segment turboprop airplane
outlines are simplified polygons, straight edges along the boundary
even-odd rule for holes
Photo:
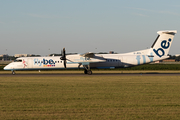
[[[128,67],[132,66],[139,65],[165,59],[169,57],[168,55],[174,36],[177,32],[176,30],[171,30],[167,31],[158,31],[158,36],[157,38],[151,47],[152,48],[132,52],[123,54],[97,54],[90,52],[82,54],[68,55],[66,55],[65,48],[64,48],[62,52],[62,56],[42,57],[22,57],[18,58],[13,62],[4,67],[4,70],[11,70],[13,75],[14,75],[16,70],[43,70],[64,69],[84,69],[84,73],[87,74],[91,75],[92,73],[91,68],[95,68],[102,69],[100,68],[107,69],[111,69],[123,67]]]

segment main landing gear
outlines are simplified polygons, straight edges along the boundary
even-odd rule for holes
[[[84,66],[85,70],[84,69],[84,74],[92,75],[92,71],[90,69],[90,65],[86,66],[88,65]]]
[[[84,73],[85,74],[91,75],[92,73],[92,71],[90,70],[86,70],[85,68]]]

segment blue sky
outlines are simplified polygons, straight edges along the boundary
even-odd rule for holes
[[[117,0],[49,0],[0,0],[0,54],[7,54],[11,55],[24,53],[31,54],[47,55],[51,53],[59,53],[64,46],[67,52],[79,53],[92,52],[105,52],[114,51],[118,53],[124,53],[149,48],[153,43],[157,35],[157,31],[162,30],[175,30],[179,31],[180,27],[180,0],[150,0],[127,0],[125,1]],[[170,54],[180,54],[179,44],[180,46],[180,33],[177,33],[170,49]]]

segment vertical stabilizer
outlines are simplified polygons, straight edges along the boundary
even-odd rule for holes
[[[149,50],[149,55],[153,55],[153,56],[158,58],[162,58],[168,55],[170,49],[174,36],[177,32],[176,30],[171,30],[169,31],[158,31],[157,34],[158,32],[158,36],[157,38],[151,47],[150,52]]]

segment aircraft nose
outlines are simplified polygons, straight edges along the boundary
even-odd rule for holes
[[[7,66],[6,66],[2,69],[7,70]]]
[[[2,69],[7,70],[11,69],[10,68],[10,67],[11,66],[7,65]]]

